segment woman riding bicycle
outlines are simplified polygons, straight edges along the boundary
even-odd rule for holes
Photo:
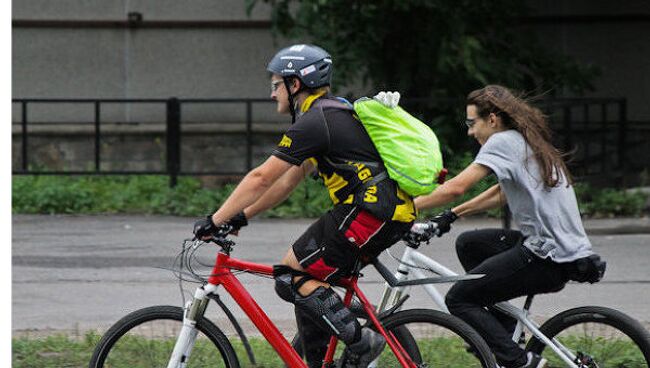
[[[495,84],[469,93],[466,105],[468,135],[477,140],[481,148],[474,161],[460,173],[428,195],[415,199],[418,210],[441,206],[453,201],[486,176],[495,173],[498,183],[474,198],[442,213],[433,218],[442,233],[449,231],[451,223],[460,217],[508,205],[519,230],[489,229],[464,232],[457,238],[456,245],[458,256],[464,268],[471,273],[486,274],[483,278],[458,282],[451,288],[446,297],[446,303],[450,312],[464,320],[478,331],[490,346],[500,364],[505,367],[544,367],[546,360],[538,356],[524,351],[512,338],[516,321],[489,307],[496,303],[525,295],[560,291],[570,278],[574,262],[594,254],[582,224],[572,183],[572,179],[561,154],[551,143],[551,131],[542,112],[514,94],[507,88]]]
[[[363,328],[329,285],[342,277],[350,276],[358,262],[366,262],[399,240],[410,227],[416,216],[412,198],[398,188],[396,183],[390,179],[372,180],[385,170],[379,154],[362,125],[348,110],[336,106],[345,103],[329,94],[333,60],[325,50],[311,45],[295,45],[277,52],[266,68],[271,74],[271,96],[277,103],[277,111],[282,114],[291,114],[293,122],[268,160],[248,173],[218,211],[195,225],[195,234],[199,237],[208,236],[227,221],[237,229],[247,223],[247,219],[283,201],[308,173],[317,171],[329,191],[334,207],[315,222],[289,249],[280,266],[275,269],[276,291],[284,299],[295,305],[298,328],[307,349],[303,349],[310,367],[320,367],[331,335],[335,335],[347,345],[347,355],[361,367],[367,366],[382,350],[385,343],[381,335],[367,328]]]

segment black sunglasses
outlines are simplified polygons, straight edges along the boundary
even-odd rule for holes
[[[278,80],[276,81],[272,81],[271,84],[271,92],[275,92],[284,81],[282,80]]]
[[[471,119],[467,118],[464,122],[467,127],[468,128],[472,128],[476,122],[476,118]]]

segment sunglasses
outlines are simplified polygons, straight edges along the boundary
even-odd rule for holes
[[[271,84],[271,92],[276,92],[279,87],[283,82],[283,80],[279,80],[275,81],[272,81]]]

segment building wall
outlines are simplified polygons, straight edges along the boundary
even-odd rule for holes
[[[628,118],[633,121],[650,121],[650,105],[646,102],[650,94],[650,0],[628,0],[621,2],[602,0],[528,0],[538,17],[537,21],[533,20],[531,24],[543,43],[552,48],[574,57],[580,61],[596,65],[602,69],[602,76],[595,82],[595,91],[587,93],[591,97],[625,97],[628,101]]]
[[[13,69],[12,93],[14,98],[38,97],[67,98],[167,98],[173,96],[184,98],[202,98],[265,97],[269,96],[269,83],[265,65],[283,41],[274,42],[269,28],[217,28],[183,28],[163,29],[111,27],[51,28],[14,28],[12,33]],[[264,4],[258,5],[250,18],[246,14],[243,1],[228,0],[174,1],[170,0],[132,1],[70,0],[60,1],[22,0],[13,4],[13,20],[64,20],[125,21],[129,12],[141,12],[144,21],[241,20],[245,21],[267,19],[269,10]],[[85,119],[87,108],[72,106],[42,106],[30,113],[30,119],[62,121]],[[159,114],[155,108],[123,106],[106,113],[105,119],[121,121],[140,121],[157,118]],[[225,120],[242,120],[241,107],[223,105],[218,118]],[[205,110],[204,119],[213,119],[210,108]],[[192,112],[200,119],[199,108]]]

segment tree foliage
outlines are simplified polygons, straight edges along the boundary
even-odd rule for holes
[[[464,108],[462,101],[468,92],[488,84],[501,84],[517,90],[523,90],[538,94],[556,95],[565,92],[579,93],[593,88],[591,82],[598,72],[596,67],[579,63],[569,57],[543,47],[536,37],[521,21],[532,12],[521,0],[379,0],[372,1],[350,0],[247,0],[249,11],[260,1],[272,5],[272,21],[274,33],[298,42],[309,42],[321,46],[330,52],[335,63],[334,87],[357,85],[361,80],[371,93],[380,90],[398,90],[407,98],[426,98],[427,105],[418,107],[440,136],[454,147],[460,141],[465,141],[457,125],[445,124],[450,120],[458,121]]]
[[[404,95],[414,97],[437,97],[464,96],[470,90],[492,82],[519,89],[558,92],[564,87],[573,92],[581,92],[592,87],[591,82],[595,68],[577,63],[568,57],[544,48],[526,27],[521,25],[521,20],[531,12],[521,0],[377,0],[373,1],[327,0],[262,0],[272,6],[272,22],[275,33],[295,40],[312,42],[323,47],[331,53],[336,64],[335,83],[344,86],[361,78],[376,88],[385,88],[402,91]],[[260,0],[247,0],[250,9]]]

